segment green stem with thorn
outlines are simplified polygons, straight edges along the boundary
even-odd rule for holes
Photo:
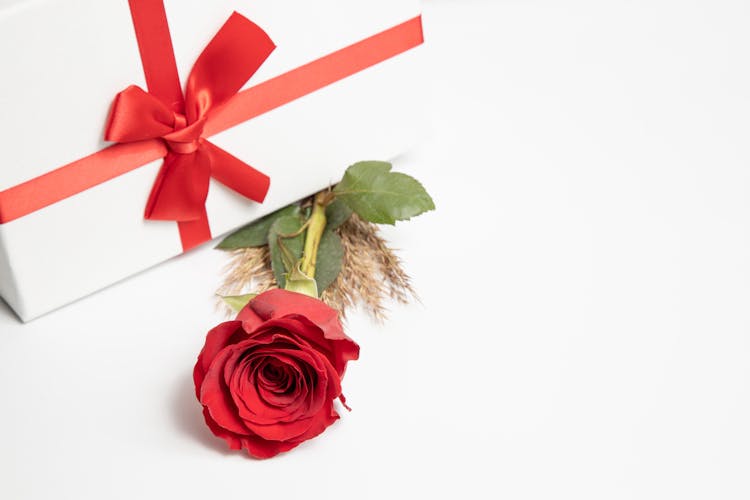
[[[317,193],[313,202],[312,212],[306,224],[307,230],[305,239],[303,256],[301,266],[301,271],[309,277],[314,278],[318,251],[321,239],[327,223],[325,211],[327,206],[333,198],[330,192]]]

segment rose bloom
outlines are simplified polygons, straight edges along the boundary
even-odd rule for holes
[[[194,369],[196,395],[203,406],[206,423],[215,435],[226,440],[231,449],[244,449],[255,458],[268,458],[293,448],[302,442],[320,434],[339,417],[332,404],[337,397],[343,401],[340,384],[348,361],[358,359],[359,346],[344,334],[337,312],[319,300],[308,296],[280,289],[273,289],[258,295],[241,311],[235,320],[222,323],[209,332]]]

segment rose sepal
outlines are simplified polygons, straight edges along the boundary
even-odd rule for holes
[[[310,296],[317,299],[318,297],[318,289],[316,281],[301,270],[302,261],[300,260],[293,266],[291,271],[285,274],[285,285],[284,289]]]

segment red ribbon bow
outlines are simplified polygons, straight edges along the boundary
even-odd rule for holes
[[[203,138],[204,125],[211,111],[235,95],[263,63],[276,47],[265,32],[250,20],[235,12],[230,17],[200,55],[189,76],[184,97],[180,88],[175,64],[171,75],[170,65],[159,66],[155,74],[150,74],[142,43],[141,50],[150,93],[136,86],[130,86],[116,96],[105,135],[107,140],[122,143],[136,142],[161,138],[167,146],[167,153],[150,195],[145,212],[146,219],[175,221],[179,222],[184,246],[189,247],[211,238],[204,207],[211,177],[251,200],[262,202],[268,190],[270,178]],[[193,237],[184,233],[191,226]]]

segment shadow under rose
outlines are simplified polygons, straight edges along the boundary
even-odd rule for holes
[[[200,403],[196,400],[194,384],[191,376],[187,374],[179,379],[174,395],[172,407],[174,422],[177,428],[206,447],[225,455],[235,455],[241,452],[230,449],[224,440],[213,435],[205,423]]]

